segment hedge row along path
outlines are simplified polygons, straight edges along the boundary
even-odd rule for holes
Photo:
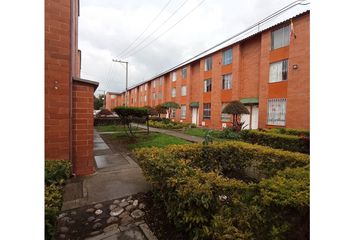
[[[172,130],[162,129],[157,128],[149,127],[149,130],[153,132],[163,133],[164,134],[180,138],[193,143],[201,143],[205,140],[203,138],[195,136],[188,135],[181,132],[177,132]],[[148,128],[144,125],[138,124],[137,126],[143,129],[144,129]]]
[[[56,239],[118,239],[153,240],[157,239],[149,228],[144,219],[146,209],[142,197],[144,192],[150,191],[150,186],[146,181],[139,166],[129,156],[127,152],[117,150],[108,146],[95,130],[94,135],[94,149],[95,161],[97,172],[89,176],[73,178],[66,185],[64,189],[64,199],[62,208],[62,212],[58,219],[56,235]]]

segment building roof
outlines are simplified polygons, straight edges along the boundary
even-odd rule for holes
[[[80,78],[75,77],[71,78],[75,81],[83,83],[89,84],[94,86],[94,90],[96,90],[99,85],[99,82],[94,81]]]
[[[167,73],[177,69],[188,64],[218,51],[255,35],[284,22],[310,11],[310,2],[302,0],[298,0],[290,4],[275,12],[263,19],[242,31],[206,50],[179,64],[149,79],[134,85],[128,88],[128,91],[136,87],[144,84],[150,81],[162,76]],[[124,93],[125,91],[120,92]]]

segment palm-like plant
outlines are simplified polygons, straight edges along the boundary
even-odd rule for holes
[[[245,126],[243,126],[245,122],[241,122],[241,114],[249,114],[249,112],[248,110],[241,102],[237,101],[233,101],[226,105],[222,112],[222,113],[231,114],[232,114],[233,118],[233,126],[235,130],[236,131],[238,132],[242,130]]]

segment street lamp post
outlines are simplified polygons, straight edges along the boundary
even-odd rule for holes
[[[128,100],[127,96],[128,92],[128,62],[123,61],[114,59],[112,59],[113,62],[117,62],[126,64],[126,85],[125,100],[125,106],[128,106]]]

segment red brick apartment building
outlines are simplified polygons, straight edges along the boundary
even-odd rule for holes
[[[93,94],[99,83],[80,78],[81,53],[78,49],[78,26],[79,4],[79,0],[46,0],[45,3],[45,156],[46,160],[57,159],[61,159],[71,161],[73,165],[73,173],[77,175],[86,175],[94,172],[93,155]]]
[[[149,80],[128,89],[128,106],[153,106],[168,101],[173,101],[180,104],[181,108],[172,113],[170,117],[176,121],[194,123],[198,125],[218,129],[229,125],[231,120],[229,115],[221,113],[224,106],[231,101],[238,100],[245,104],[250,111],[250,115],[243,115],[242,119],[248,124],[247,128],[255,129],[259,128],[284,127],[303,129],[309,129],[310,125],[309,114],[310,82],[310,14],[309,5],[298,4],[285,12],[253,27],[218,47],[208,50],[185,62]],[[124,104],[125,92],[106,95],[106,106],[110,109]]]

